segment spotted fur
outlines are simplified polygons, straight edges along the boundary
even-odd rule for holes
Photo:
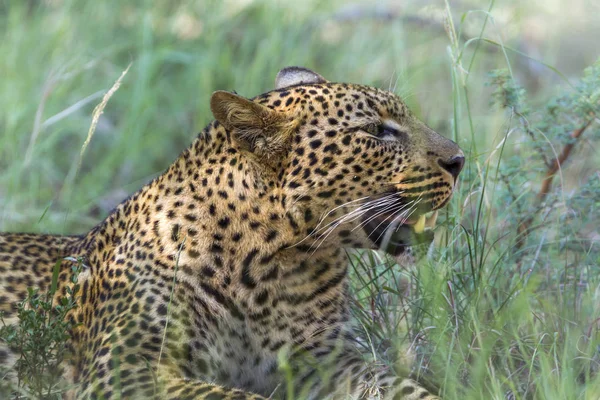
[[[437,399],[410,379],[395,376],[392,371],[366,361],[349,337],[348,264],[343,248],[382,248],[398,256],[410,255],[412,245],[431,240],[431,233],[415,234],[410,228],[415,216],[444,206],[450,197],[465,157],[456,144],[442,137],[414,117],[397,95],[373,87],[329,82],[310,70],[294,67],[280,71],[274,90],[249,100],[233,93],[215,92],[210,104],[215,118],[164,173],[119,205],[106,219],[85,235],[68,237],[30,234],[0,234],[0,307],[8,321],[15,322],[15,304],[25,298],[27,286],[48,290],[53,265],[63,256],[83,257],[87,267],[79,277],[81,297],[72,317],[78,324],[71,334],[69,365],[64,377],[76,384],[75,395],[80,398],[246,399],[283,398],[291,391],[297,399],[354,398]],[[70,283],[70,261],[63,261],[59,282],[59,296]],[[3,364],[15,361],[10,349],[0,348]],[[285,383],[288,372],[295,377],[290,386]]]

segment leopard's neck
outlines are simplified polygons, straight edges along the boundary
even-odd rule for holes
[[[276,183],[277,177],[260,166],[256,160],[230,146],[223,129],[206,129],[178,158],[165,172],[121,204],[99,225],[84,238],[81,244],[88,249],[89,263],[93,269],[134,259],[140,263],[128,268],[142,268],[146,265],[157,264],[171,270],[178,268],[193,281],[217,281],[222,285],[252,290],[260,286],[285,284],[292,294],[298,287],[298,292],[311,293],[310,286],[317,290],[327,281],[338,282],[345,273],[345,257],[340,249],[323,247],[318,248],[303,240],[302,226],[298,218],[285,210],[282,197]]]

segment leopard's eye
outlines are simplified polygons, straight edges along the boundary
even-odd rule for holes
[[[378,123],[372,123],[362,127],[362,130],[374,136],[381,138],[390,137],[394,137],[398,134],[397,130],[382,123],[376,124]]]
[[[397,138],[399,131],[391,127],[382,124],[378,126],[378,134],[377,136],[381,138]]]
[[[371,123],[370,124],[363,126],[361,129],[366,132],[374,136],[378,136],[379,132],[379,126],[382,124]]]

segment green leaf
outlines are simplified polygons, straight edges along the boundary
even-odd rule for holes
[[[61,265],[62,265],[62,259],[58,259],[53,268],[52,279],[50,293],[49,291],[51,298],[52,298],[56,292],[57,288],[59,274]]]

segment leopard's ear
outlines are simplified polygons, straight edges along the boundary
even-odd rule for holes
[[[308,84],[327,83],[327,80],[317,73],[307,68],[291,66],[283,69],[278,73],[275,82],[276,89],[281,89],[286,87],[304,84]]]
[[[292,136],[297,126],[297,121],[285,113],[276,111],[257,103],[236,94],[224,91],[217,91],[212,94],[210,104],[212,113],[216,119],[230,132],[231,138],[242,149],[251,151],[262,157],[270,158],[278,155],[288,147]]]

